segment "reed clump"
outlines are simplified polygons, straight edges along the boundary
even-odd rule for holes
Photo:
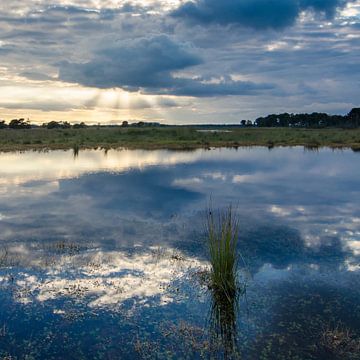
[[[210,273],[210,286],[215,292],[219,296],[226,298],[231,303],[236,296],[238,289],[237,272],[238,264],[237,247],[239,223],[233,208],[230,204],[225,210],[214,212],[210,206],[207,213],[206,229],[211,268]]]

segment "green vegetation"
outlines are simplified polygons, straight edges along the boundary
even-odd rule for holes
[[[238,267],[237,245],[238,239],[238,221],[231,205],[228,208],[215,214],[211,207],[207,213],[207,219],[206,226],[211,268],[208,286],[211,292],[212,305],[211,308],[211,324],[212,343],[216,343],[220,341],[222,345],[224,358],[228,358],[228,355],[236,352],[236,320],[239,286],[237,271]]]
[[[217,147],[266,146],[270,148],[276,146],[305,146],[311,148],[326,146],[337,148],[347,147],[356,150],[360,150],[360,129],[337,129],[333,128],[321,129],[281,128],[267,128],[224,126],[198,127],[194,126],[134,127],[122,127],[94,127],[59,129],[36,128],[28,129],[0,129],[0,151],[24,150],[29,149],[72,149],[76,146],[80,149],[89,148],[111,148],[172,149],[189,149]],[[201,131],[210,128],[211,132]]]
[[[227,209],[215,215],[211,208],[208,210],[206,228],[207,232],[211,267],[210,286],[213,289],[222,297],[226,298],[230,302],[236,296],[237,288],[237,267],[238,263],[237,258],[237,253],[236,249],[238,237],[238,223],[231,205]]]
[[[326,128],[330,127],[345,128],[358,128],[360,124],[360,108],[353,108],[346,116],[338,115],[329,115],[325,113],[298,114],[291,114],[287,113],[279,114],[272,114],[265,117],[261,117],[255,120],[255,125],[259,127],[290,127],[313,128]]]

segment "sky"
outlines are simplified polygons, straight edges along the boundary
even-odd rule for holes
[[[132,0],[14,0],[0,2],[0,119],[8,120],[23,117],[34,123],[43,123],[51,120],[77,122],[83,121],[90,124],[116,124],[125,121],[153,121],[171,124],[217,123],[238,123],[243,119],[253,120],[260,116],[275,113],[325,112],[333,114],[346,114],[354,107],[359,107],[360,80],[360,0]]]

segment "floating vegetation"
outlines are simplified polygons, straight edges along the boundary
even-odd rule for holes
[[[52,246],[50,247],[57,253],[64,253],[70,255],[74,255],[80,252],[81,249],[80,245],[79,245],[75,243],[63,240],[61,240],[57,242]]]
[[[352,359],[359,359],[360,355],[360,338],[356,337],[349,329],[341,325],[338,325],[334,327],[327,327],[324,331],[321,338],[321,344],[323,348],[325,353],[331,358]]]

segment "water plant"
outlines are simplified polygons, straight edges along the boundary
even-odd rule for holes
[[[237,252],[238,232],[238,220],[231,204],[225,210],[221,211],[220,210],[215,213],[210,205],[207,214],[206,229],[211,268],[210,273],[210,287],[218,292],[218,294],[226,299],[230,302],[236,296],[238,288],[237,274],[238,260]]]
[[[225,359],[231,359],[236,358],[237,351],[236,346],[236,321],[238,298],[239,293],[241,293],[238,278],[238,257],[237,253],[238,233],[239,223],[232,205],[230,205],[224,210],[215,212],[210,205],[207,213],[206,230],[210,261],[209,287],[211,295],[211,305],[210,332],[213,344],[221,342],[222,346],[222,357]]]
[[[8,254],[9,256],[7,248],[4,248],[0,250],[0,268],[3,267],[5,267],[8,261]]]
[[[73,155],[74,159],[78,157],[79,156],[80,146],[78,144],[74,144],[72,150],[73,148]]]

